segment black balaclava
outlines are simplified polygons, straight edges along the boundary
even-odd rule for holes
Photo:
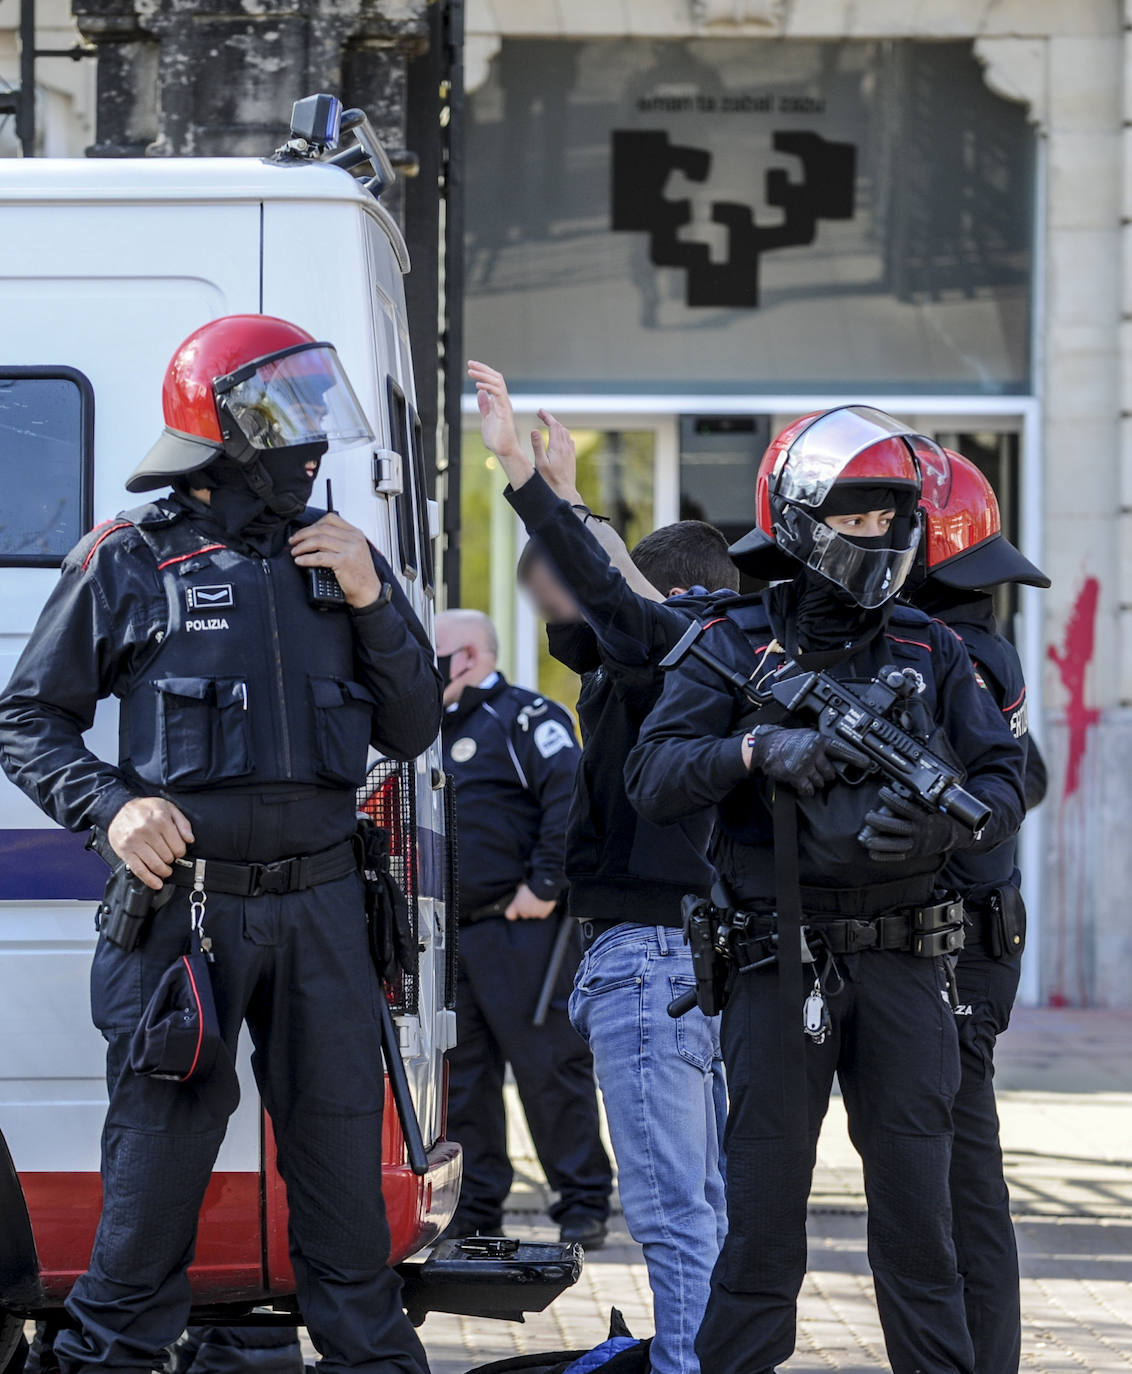
[[[194,515],[212,525],[228,539],[239,541],[258,554],[271,556],[279,552],[285,543],[290,522],[303,511],[309,502],[317,472],[312,476],[305,467],[312,461],[318,464],[327,450],[326,440],[276,450],[260,459],[271,480],[273,491],[270,502],[249,485],[245,466],[224,453],[202,470],[178,481],[176,491],[194,507]],[[212,495],[206,504],[189,495],[191,489],[207,488]]]
[[[847,592],[808,566],[781,592],[788,602],[792,600],[794,643],[787,644],[788,652],[807,668],[830,667],[868,644],[883,631],[891,612],[892,600],[872,609],[860,606]],[[824,503],[814,513],[815,519],[879,510],[896,509],[899,514],[908,503],[895,488],[855,482],[835,483]],[[842,539],[865,549],[892,548],[896,529],[892,529],[876,538],[841,534]]]

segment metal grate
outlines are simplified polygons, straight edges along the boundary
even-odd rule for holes
[[[446,851],[445,880],[445,1007],[453,1011],[456,1005],[459,944],[459,868],[457,838],[457,814],[454,779],[450,773],[445,782],[445,847]]]
[[[392,876],[406,895],[413,943],[419,942],[419,874],[415,774],[415,764],[383,760],[371,769],[357,799],[358,810],[371,818],[390,835],[390,869]],[[397,1012],[414,1015],[418,1012],[419,998],[418,976],[404,972],[388,990],[390,1005]]]

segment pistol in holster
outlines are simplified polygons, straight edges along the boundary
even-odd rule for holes
[[[682,915],[685,940],[691,950],[695,988],[672,1002],[668,1009],[669,1015],[676,1019],[698,1005],[705,1016],[714,1017],[724,1008],[731,969],[730,962],[721,946],[720,935],[722,914],[709,899],[689,894],[682,899]]]
[[[112,943],[127,952],[135,950],[142,942],[154,914],[170,900],[174,891],[173,884],[166,884],[159,890],[152,889],[131,872],[110,844],[106,832],[95,826],[87,839],[86,848],[98,854],[111,870],[95,919],[96,928]]]
[[[359,868],[365,885],[367,918],[372,959],[381,978],[391,986],[402,973],[415,978],[419,967],[418,949],[411,922],[407,898],[390,871],[390,833],[369,818],[359,816],[355,837]]]

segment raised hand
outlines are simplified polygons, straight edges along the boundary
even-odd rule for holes
[[[539,410],[538,417],[548,428],[548,437],[545,441],[541,430],[533,430],[530,437],[535,456],[535,468],[559,496],[573,504],[581,504],[581,499],[577,486],[577,461],[575,444],[569,429],[559,421],[547,410]]]
[[[533,475],[533,468],[529,459],[523,451],[515,423],[513,410],[503,375],[488,365],[469,360],[468,374],[477,387],[477,401],[481,416],[481,433],[485,447],[498,457],[512,486],[519,487]]]

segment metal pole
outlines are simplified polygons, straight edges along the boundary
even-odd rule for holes
[[[33,157],[35,153],[35,62],[36,54],[35,31],[35,0],[21,0],[20,11],[20,78],[19,101],[16,116],[16,130],[23,157]]]
[[[448,65],[448,115],[444,194],[444,238],[443,261],[445,311],[444,350],[445,364],[442,395],[443,431],[446,437],[446,458],[444,514],[445,545],[444,576],[447,605],[460,605],[461,407],[464,379],[463,311],[464,299],[464,211],[465,167],[464,158],[465,102],[463,56],[464,32],[464,0],[448,0],[443,17]]]

